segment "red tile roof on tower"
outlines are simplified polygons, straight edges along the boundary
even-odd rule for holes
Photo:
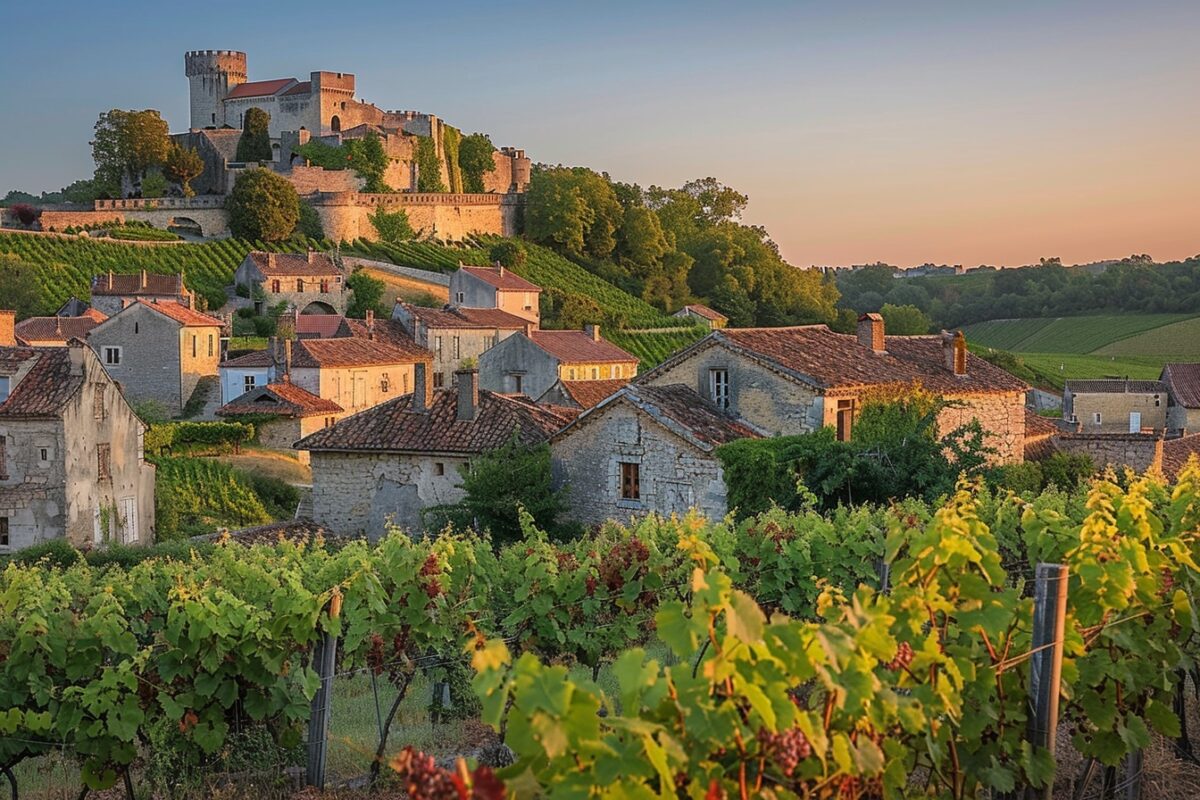
[[[327,254],[311,251],[303,254],[285,253],[271,253],[260,251],[251,251],[248,256],[263,276],[280,277],[330,277],[342,274]]]
[[[215,413],[220,416],[266,413],[298,418],[342,413],[344,409],[333,401],[319,397],[287,381],[282,381],[269,384],[249,391],[220,407]]]
[[[591,408],[612,395],[629,383],[629,379],[607,379],[604,380],[561,381],[564,392],[569,397],[583,409]]]
[[[531,332],[530,337],[533,342],[562,363],[637,363],[637,358],[621,348],[601,338],[597,340],[584,331],[552,330],[536,330]]]
[[[697,351],[719,345],[819,390],[895,385],[917,385],[952,395],[963,394],[1025,391],[1029,386],[1013,375],[968,352],[966,375],[956,375],[945,365],[942,336],[885,336],[885,352],[877,353],[860,343],[856,335],[835,333],[824,325],[772,328],[741,328],[716,330],[638,378],[642,382],[665,371]]]
[[[56,416],[63,406],[78,390],[84,381],[84,374],[71,375],[71,347],[0,347],[0,375],[12,376],[30,360],[34,362],[23,377],[12,386],[8,398],[0,404],[0,418],[39,418]],[[81,348],[86,347],[80,341],[73,345]]]
[[[30,317],[15,324],[15,334],[19,343],[52,342],[64,345],[72,338],[86,338],[88,332],[106,318],[101,312],[94,312],[102,318],[97,320],[92,314],[93,308],[83,316],[73,317]]]
[[[182,276],[178,274],[167,275],[163,274],[137,272],[139,273],[102,273],[93,277],[91,287],[91,295],[112,296],[150,295],[163,296],[181,295],[185,293],[186,289]]]
[[[684,306],[682,310],[690,312],[696,315],[711,321],[729,321],[726,316],[707,306],[700,304],[689,304]]]
[[[514,435],[524,444],[538,444],[570,422],[578,414],[578,410],[552,406],[540,406],[521,396],[499,394],[484,390],[478,390],[478,407],[475,420],[458,420],[458,392],[457,388],[434,391],[430,408],[422,413],[411,409],[412,395],[405,395],[344,419],[333,426],[316,432],[296,443],[296,449],[315,451],[353,451],[419,453],[438,453],[472,455],[495,449],[509,442]]]
[[[1159,379],[1168,386],[1172,400],[1177,404],[1186,408],[1200,408],[1200,363],[1166,363]]]
[[[415,318],[431,329],[501,329],[522,330],[529,324],[527,320],[499,309],[454,307],[432,308],[402,304],[405,309]]]
[[[293,86],[282,93],[283,96],[288,96],[302,94],[307,94],[311,93],[311,81],[302,81]]]
[[[719,445],[745,438],[761,438],[761,433],[744,422],[722,412],[687,386],[676,384],[663,386],[636,384],[629,384],[595,406],[585,411],[571,424],[555,435],[555,439],[603,414],[604,409],[618,402],[627,402],[650,416],[665,427],[705,452],[709,452]]]
[[[136,304],[148,307],[186,327],[221,327],[225,324],[222,320],[194,310],[170,301],[149,302],[139,299]]]
[[[508,290],[538,292],[542,291],[540,287],[521,277],[510,269],[495,265],[482,267],[464,265],[460,265],[460,269],[498,289]]]
[[[232,99],[261,96],[267,96],[276,94],[289,85],[296,82],[295,78],[282,79],[248,82],[240,84],[226,95],[226,99]]]

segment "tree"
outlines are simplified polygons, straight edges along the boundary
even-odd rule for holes
[[[368,217],[376,231],[380,240],[389,243],[396,243],[415,239],[416,235],[404,210],[400,209],[394,212],[387,212],[382,206],[378,206]]]
[[[369,131],[365,137],[347,141],[343,146],[347,151],[347,159],[350,166],[364,182],[363,191],[370,193],[388,193],[393,190],[386,184],[384,177],[389,160],[383,147],[381,138],[373,131]]]
[[[317,239],[324,239],[323,227],[317,211],[310,203],[301,200],[299,206],[299,217],[297,231],[306,238]]]
[[[173,143],[168,153],[164,166],[164,170],[171,179],[180,185],[184,197],[192,197],[195,193],[190,184],[191,181],[202,174],[204,169],[204,162],[195,147],[183,147],[177,143]]]
[[[245,112],[243,123],[243,131],[239,139],[235,159],[241,162],[256,162],[263,163],[273,161],[273,156],[269,132],[270,115],[267,111],[253,107]]]
[[[261,167],[247,170],[239,175],[226,201],[230,229],[235,237],[252,240],[281,241],[291,236],[299,219],[299,198],[293,185],[283,177]]]
[[[523,267],[527,260],[527,251],[523,243],[514,239],[503,239],[492,246],[489,251],[489,259],[494,263],[498,263],[507,268],[512,269]]]
[[[898,306],[886,302],[881,308],[879,312],[884,319],[886,332],[893,335],[921,335],[929,333],[932,323],[928,316],[915,306],[909,305]]]
[[[3,303],[5,308],[14,310],[18,319],[36,315],[49,311],[39,285],[36,266],[23,260],[14,254],[0,254],[0,297],[4,298]]]
[[[347,306],[347,316],[360,319],[365,318],[367,310],[373,310],[377,316],[388,316],[390,311],[385,305],[383,300],[386,284],[382,281],[372,277],[360,269],[355,271],[347,280],[346,284],[353,294]]]
[[[485,191],[483,175],[495,170],[493,155],[495,148],[489,137],[482,133],[474,133],[460,140],[458,161],[462,174],[464,192],[481,193]]]
[[[622,223],[618,233],[616,253],[620,262],[640,268],[644,278],[657,271],[653,269],[671,248],[664,233],[658,217],[653,211],[642,206],[630,206],[625,208]]]
[[[604,176],[585,168],[555,167],[537,170],[526,193],[526,233],[532,240],[547,244],[572,257],[609,258],[616,246],[616,233],[622,223],[624,210],[608,180]]]
[[[160,170],[152,170],[143,177],[141,184],[141,194],[143,198],[160,198],[164,196],[168,187],[168,182]]]
[[[95,181],[98,191],[107,195],[119,197],[132,190],[151,167],[161,166],[166,160],[170,143],[167,124],[157,110],[129,111],[114,109],[100,115],[95,127],[95,137],[92,143],[94,161],[96,165]]]
[[[28,227],[32,225],[40,216],[40,210],[34,206],[27,203],[16,203],[10,206],[10,211],[21,224]]]
[[[483,454],[461,469],[463,478],[462,488],[466,495],[461,504],[482,529],[490,531],[494,544],[501,545],[519,540],[522,535],[520,513],[522,509],[531,516],[535,525],[542,530],[553,530],[557,516],[565,508],[560,492],[553,490],[549,447],[544,443],[534,446],[524,445],[515,436],[502,447]]]

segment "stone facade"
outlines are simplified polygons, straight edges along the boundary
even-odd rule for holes
[[[507,338],[482,354],[479,359],[480,388],[496,392],[512,394],[523,394],[534,398],[542,396],[560,377],[558,360],[533,343],[529,337],[522,333]]]
[[[7,519],[8,543],[0,552],[11,551],[56,538],[64,538],[77,547],[97,546],[112,542],[140,544],[153,542],[155,521],[154,467],[142,458],[141,444],[144,427],[93,353],[84,346],[57,349],[70,352],[72,380],[80,380],[80,386],[54,415],[43,418],[16,418],[0,416],[3,462],[0,466],[0,517]],[[102,460],[107,473],[100,474]]]
[[[218,374],[221,328],[217,326],[199,327],[180,324],[143,303],[135,303],[94,328],[88,336],[88,342],[112,378],[120,383],[131,403],[153,400],[163,404],[171,414],[180,413],[202,377]]]
[[[289,273],[285,267],[292,259],[282,256],[276,261],[280,269],[263,270],[256,264],[253,253],[247,256],[234,272],[234,284],[252,293],[261,292],[264,297],[259,313],[263,313],[282,302],[301,313],[344,313],[349,300],[348,293],[343,276],[336,268],[330,267],[330,272],[326,275],[317,276],[301,270]]]
[[[594,418],[571,427],[551,440],[553,473],[556,485],[566,489],[571,518],[585,524],[597,525],[609,520],[625,522],[652,512],[664,515],[679,514],[695,509],[711,520],[721,520],[727,513],[727,497],[723,471],[716,457],[699,449],[672,433],[645,413],[625,403],[612,403]],[[635,500],[622,499],[621,463],[638,464],[640,497]]]
[[[328,419],[321,416],[310,416],[308,417],[280,417],[258,425],[257,438],[260,445],[273,450],[291,451],[301,463],[310,464],[310,454],[306,451],[292,450],[292,445],[304,437],[326,426]]]
[[[473,268],[460,265],[460,269],[451,274],[449,292],[451,305],[472,308],[491,308],[498,309],[531,322],[536,326],[540,323],[540,288],[521,279],[523,287],[518,289],[509,289],[496,286],[494,280],[486,280],[475,273],[476,269],[490,273],[496,272],[496,280],[502,280],[506,274],[504,268]]]
[[[1128,467],[1139,473],[1161,469],[1164,443],[1161,436],[1153,434],[1116,434],[1078,433],[1061,435],[1054,441],[1057,449],[1064,452],[1087,455],[1099,471],[1109,467],[1119,468]]]
[[[1082,433],[1122,433],[1139,432],[1144,429],[1163,431],[1168,425],[1168,395],[1166,390],[1141,392],[1126,391],[1112,392],[1072,392],[1069,382],[1064,393],[1064,416],[1077,423]]]
[[[414,383],[414,362],[379,365],[342,367],[291,367],[290,378],[292,383],[318,397],[337,403],[346,411],[335,418],[340,419],[412,392]]]
[[[1185,435],[1200,432],[1200,408],[1188,408],[1179,404],[1170,403],[1167,410],[1167,428],[1174,434]]]
[[[365,535],[375,540],[385,533],[389,522],[413,533],[421,533],[421,510],[430,506],[456,503],[463,499],[460,468],[469,462],[465,457],[431,454],[412,455],[385,453],[376,454],[319,452],[312,452],[314,522],[336,532],[351,535]]]
[[[513,236],[518,233],[519,206],[523,201],[519,195],[419,193],[371,194],[353,192],[322,192],[307,198],[320,218],[326,238],[336,241],[352,241],[360,237],[374,242],[379,236],[369,218],[376,208],[382,207],[389,212],[404,210],[413,229],[424,236],[449,241],[458,241],[475,234]]]

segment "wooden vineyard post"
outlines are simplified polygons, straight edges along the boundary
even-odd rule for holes
[[[314,649],[313,664],[320,680],[318,689],[312,700],[308,732],[306,775],[306,785],[324,790],[329,724],[332,708],[332,687],[336,660],[337,638],[332,632],[326,632],[320,636]],[[342,597],[336,588],[329,605],[329,615],[331,620],[337,619],[340,615]]]
[[[1036,748],[1045,748],[1053,755],[1055,749],[1061,679],[1065,625],[1068,574],[1065,565],[1039,563],[1036,568],[1035,597],[1030,669],[1030,713],[1027,729],[1027,739]],[[1026,800],[1050,800],[1053,788],[1052,784],[1039,789],[1027,787],[1025,793]]]

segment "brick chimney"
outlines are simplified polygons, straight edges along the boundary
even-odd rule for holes
[[[15,310],[0,310],[0,346],[11,347],[16,345],[15,336]]]
[[[462,369],[455,372],[457,388],[457,411],[456,418],[460,421],[473,421],[477,418],[479,401],[478,376],[478,369]]]
[[[958,376],[967,375],[967,349],[965,337],[961,330],[954,333],[942,330],[941,336],[944,364],[947,370]]]
[[[865,313],[858,318],[857,327],[857,339],[861,345],[877,353],[886,352],[884,319],[877,313]]]
[[[526,322],[524,326],[524,333],[528,338],[536,328],[535,324],[532,322]]]
[[[504,277],[505,273],[505,268],[503,264],[498,261],[494,263],[500,277]]]
[[[68,343],[69,369],[70,376],[75,377],[79,377],[83,375],[84,371],[84,349],[86,346],[79,338],[72,338]]]
[[[292,339],[284,339],[282,343],[283,351],[283,372],[285,379],[290,380],[290,372],[292,360]]]
[[[432,382],[428,373],[431,365],[424,362],[417,362],[414,366],[414,387],[411,404],[411,410],[423,414],[429,410],[432,404]]]
[[[593,341],[597,342],[601,340],[600,325],[596,324],[588,324],[583,326],[583,330],[589,337]]]
[[[276,254],[272,252],[268,254],[268,269],[274,269],[276,265]]]
[[[365,317],[366,326],[369,340],[374,340],[374,333],[375,317],[373,309],[367,309]]]

